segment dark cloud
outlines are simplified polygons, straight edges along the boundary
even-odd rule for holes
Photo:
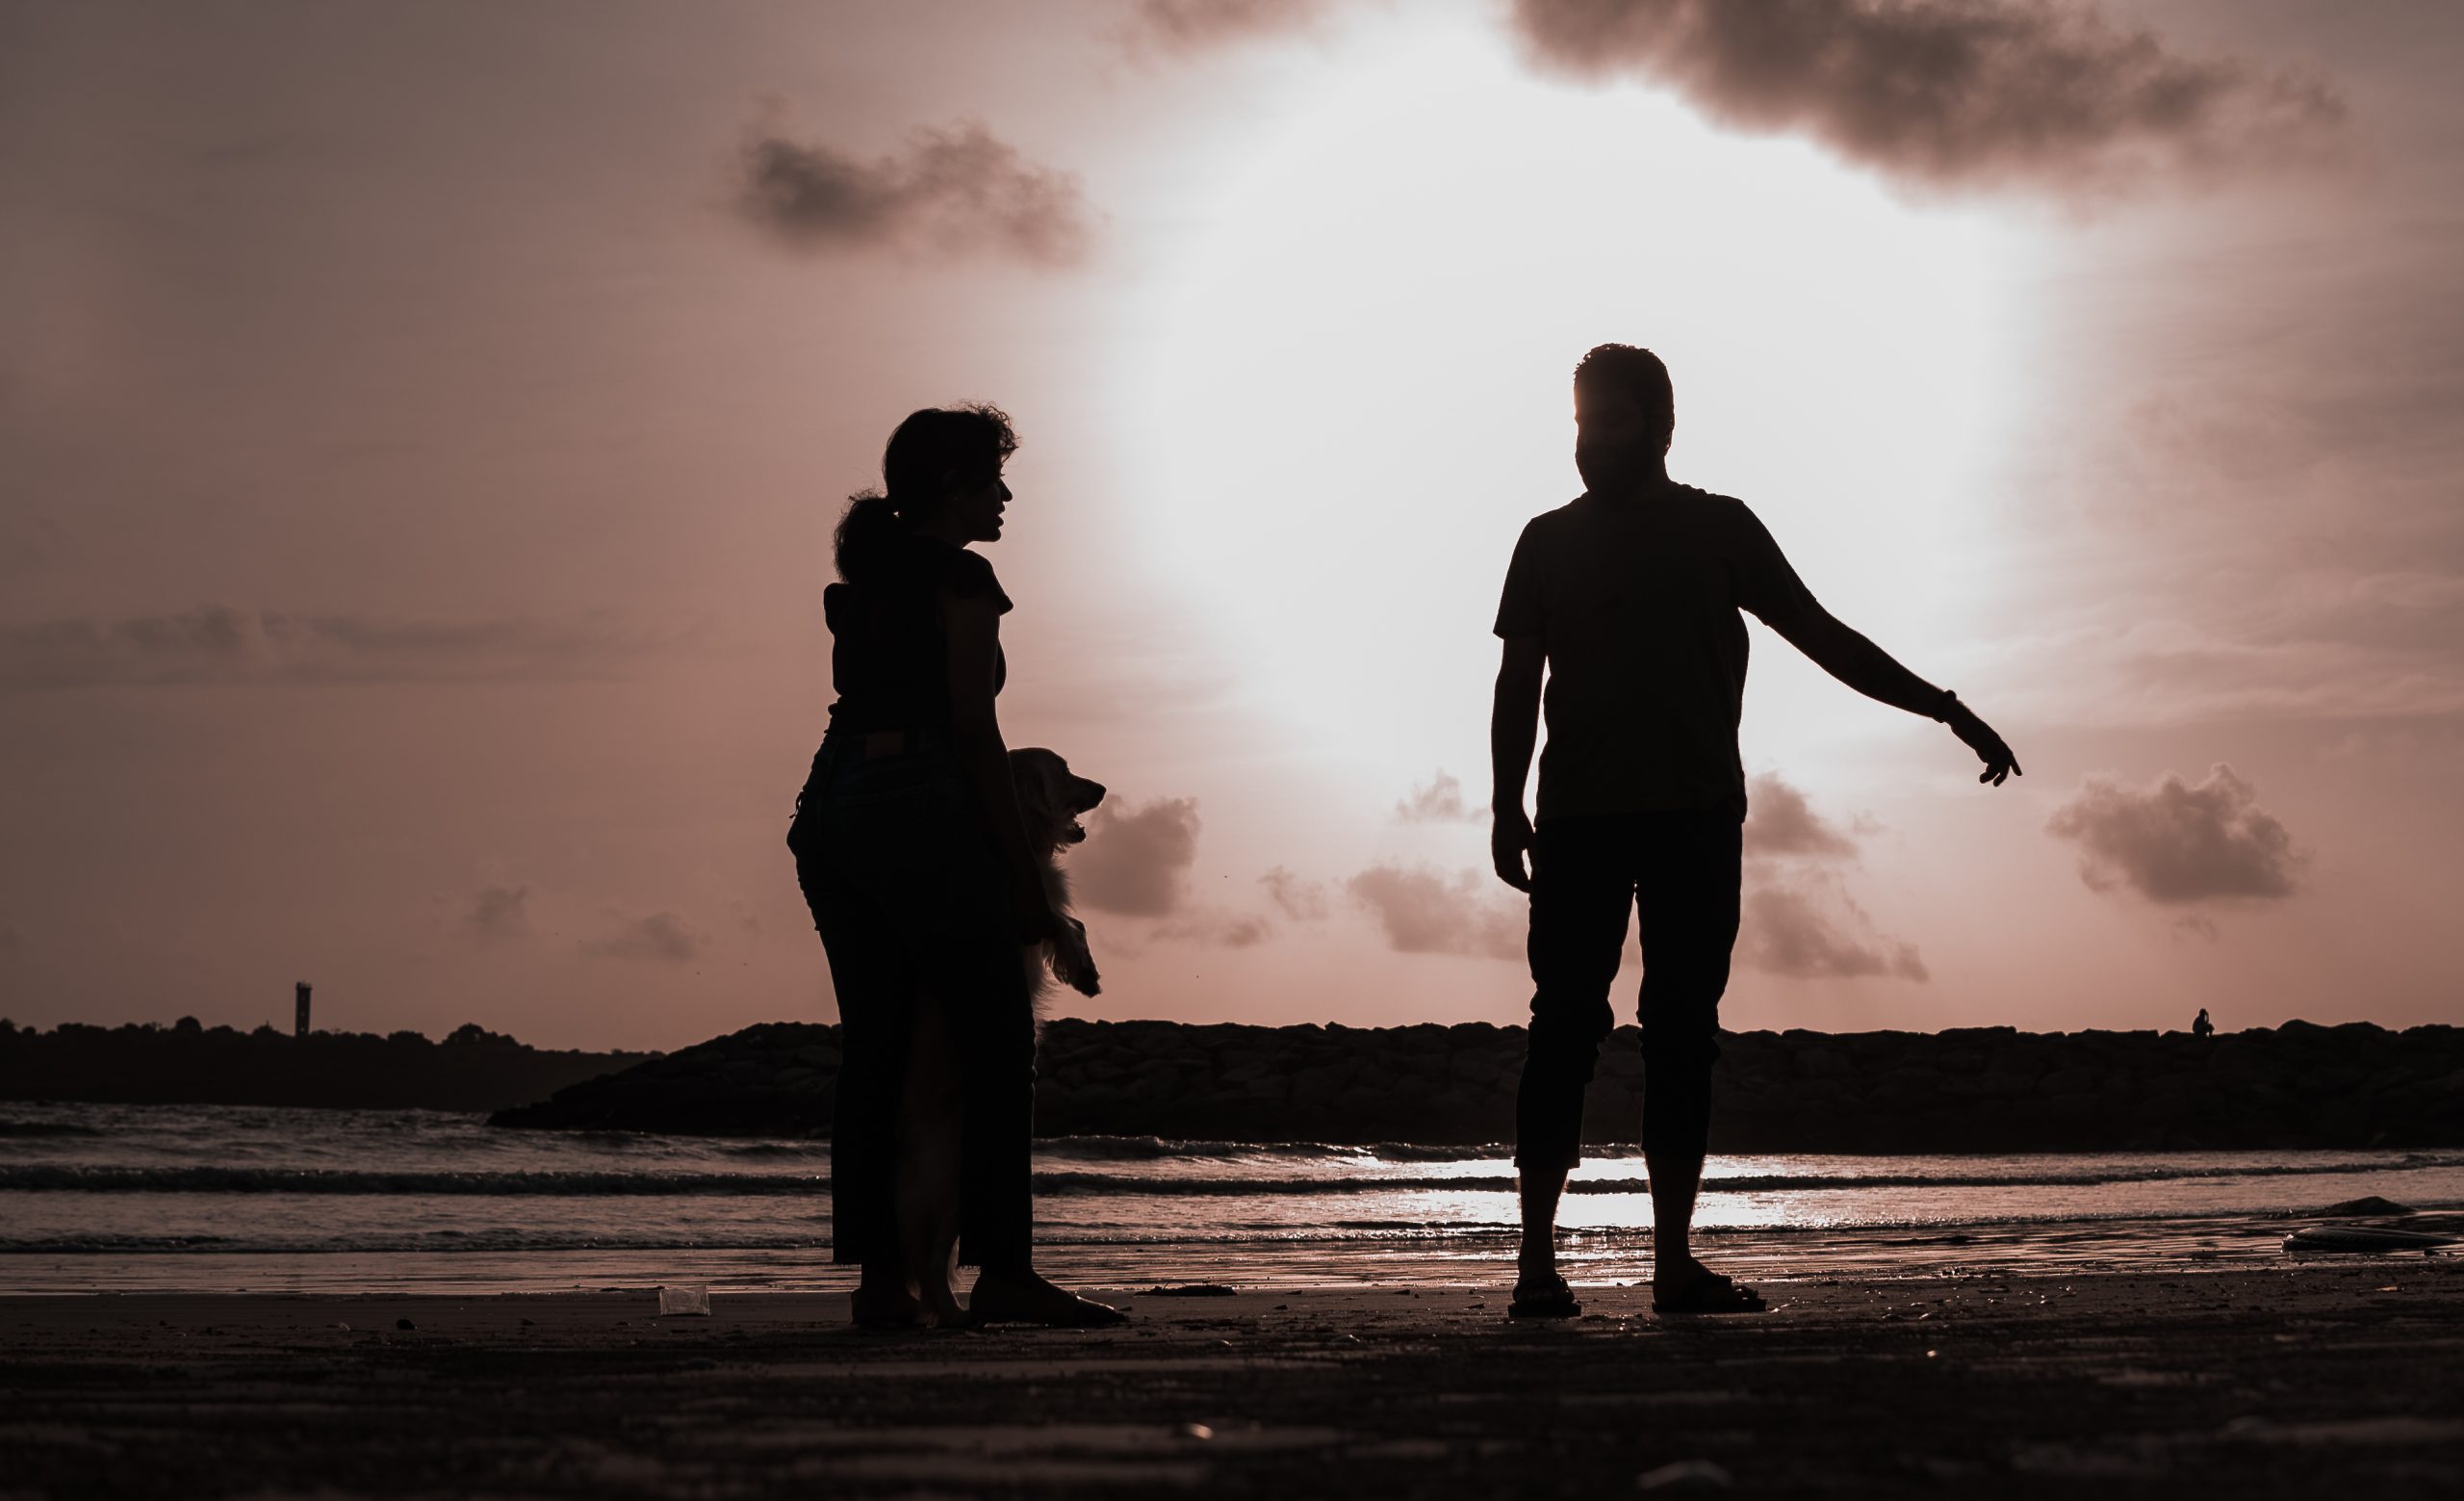
[[[1527,921],[1525,904],[1492,893],[1487,878],[1467,869],[1451,880],[1432,870],[1382,864],[1352,876],[1346,886],[1353,899],[1375,913],[1393,950],[1409,953],[1437,953],[1506,959],[1523,957]]]
[[[1743,828],[1743,842],[1749,857],[1802,856],[1816,858],[1854,858],[1857,843],[1814,812],[1804,793],[1785,783],[1777,773],[1761,773],[1751,779],[1749,786],[1749,814]]]
[[[686,963],[697,957],[703,950],[704,941],[680,915],[665,911],[624,921],[612,936],[583,945],[586,953],[620,959],[664,963]]]
[[[1847,893],[1835,874],[1803,870],[1760,870],[1750,876],[1743,899],[1742,922],[1736,951],[1738,962],[1750,968],[1795,978],[1889,976],[1923,982],[1930,976],[1915,946],[1878,934],[1869,917]]]
[[[1747,130],[1804,132],[1847,158],[1912,182],[1943,187],[2020,183],[2066,188],[2110,188],[2163,173],[2197,174],[2313,153],[2342,126],[2346,106],[2325,85],[2232,58],[2184,56],[2148,30],[2113,23],[2088,5],[2003,0],[1515,0],[1512,23],[1535,64],[1585,78],[1640,77],[1678,91],[1716,120]]]
[[[1329,915],[1330,906],[1323,881],[1302,879],[1283,867],[1276,867],[1259,878],[1273,903],[1287,918],[1303,921],[1322,920]]]
[[[1445,822],[1476,820],[1483,815],[1482,812],[1466,805],[1459,780],[1440,767],[1429,785],[1423,787],[1416,786],[1407,797],[1398,802],[1395,812],[1399,820],[1409,822]]]
[[[1065,266],[1083,260],[1091,236],[1091,214],[1075,175],[1038,167],[974,121],[946,130],[918,130],[900,153],[865,163],[822,144],[798,142],[775,132],[758,131],[744,150],[740,204],[752,220],[790,244],[819,249],[926,248],[947,254],[1005,257],[1043,266]]]
[[[1089,838],[1069,859],[1073,888],[1081,904],[1095,910],[1130,916],[1164,917],[1182,909],[1187,873],[1195,857],[1200,825],[1194,798],[1160,799],[1139,808],[1106,802],[1086,820]]]
[[[2210,903],[2284,898],[2297,891],[2302,857],[2280,820],[2258,806],[2254,788],[2223,763],[2216,763],[2202,781],[2193,786],[2169,771],[2144,790],[2092,777],[2047,822],[2048,832],[2080,845],[2080,874],[2087,885],[2100,893],[2125,889],[2159,906],[2193,907]]]
[[[463,927],[468,934],[482,943],[496,943],[526,937],[529,931],[527,905],[528,887],[489,886],[476,893],[464,917]]]
[[[1135,48],[1185,54],[1300,29],[1318,23],[1337,9],[1343,0],[1133,0],[1121,29],[1123,38]]]
[[[624,661],[662,643],[602,616],[562,623],[515,620],[457,622],[397,621],[346,615],[303,615],[206,605],[175,615],[61,620],[0,628],[0,691],[239,681],[346,682],[349,681],[590,677],[609,675]]]

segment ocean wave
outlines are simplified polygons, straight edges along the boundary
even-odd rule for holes
[[[374,1230],[332,1236],[112,1234],[102,1233],[0,1238],[0,1255],[522,1255],[644,1252],[673,1254],[755,1252],[827,1255],[832,1244],[826,1221],[790,1230],[781,1226],[697,1234],[510,1227],[427,1231]],[[2146,1211],[2132,1213],[1985,1214],[1925,1219],[1892,1218],[1843,1225],[1807,1223],[1745,1228],[1697,1228],[1696,1237],[1715,1244],[1774,1239],[1796,1246],[1834,1241],[1840,1247],[2058,1246],[2186,1237],[2273,1245],[2283,1222],[2270,1214],[2240,1212],[2199,1215]],[[1375,1244],[1464,1249],[1509,1244],[1520,1229],[1506,1219],[1434,1225],[1423,1221],[1364,1218],[1295,1227],[1234,1224],[1161,1227],[1109,1223],[1039,1226],[1039,1244],[1079,1247],[1293,1247]],[[1650,1229],[1638,1226],[1582,1228],[1578,1237],[1589,1250],[1647,1245]]]
[[[1238,1158],[1411,1161],[1482,1160],[1509,1155],[1511,1149],[1504,1145],[1432,1145],[1390,1142],[1360,1144],[1303,1142],[1264,1143],[1199,1139],[1091,1135],[1040,1139],[1036,1145],[1040,1155],[1091,1161],[1149,1161],[1198,1158]]]
[[[273,1167],[26,1164],[0,1167],[0,1192],[610,1197],[615,1196],[788,1197],[824,1194],[831,1184],[827,1173],[690,1172],[339,1170]],[[1705,1194],[2069,1188],[2464,1168],[2464,1153],[2420,1153],[2386,1162],[2262,1163],[2121,1167],[2019,1172],[1772,1173],[1707,1177],[1700,1187]],[[1512,1193],[1512,1173],[1269,1175],[1229,1172],[1179,1177],[1062,1169],[1035,1173],[1036,1191],[1052,1196],[1217,1198],[1336,1197],[1386,1193]],[[1650,1191],[1647,1178],[1628,1176],[1586,1178],[1577,1176],[1566,1190],[1575,1195],[1640,1195]]]
[[[362,1171],[236,1167],[134,1167],[62,1165],[0,1166],[0,1191],[47,1192],[274,1194],[428,1196],[639,1196],[715,1195],[755,1197],[817,1194],[828,1190],[827,1177],[777,1174],[675,1173]]]
[[[97,1138],[105,1133],[93,1127],[64,1123],[0,1121],[0,1139]]]

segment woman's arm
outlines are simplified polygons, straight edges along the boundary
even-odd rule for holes
[[[973,790],[1011,885],[1022,942],[1037,942],[1050,936],[1056,927],[1047,893],[1036,870],[994,709],[994,681],[997,657],[998,607],[989,597],[962,597],[944,591],[938,599],[947,643],[947,672],[954,738],[959,762]]]

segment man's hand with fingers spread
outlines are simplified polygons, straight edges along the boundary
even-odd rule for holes
[[[1520,808],[1509,813],[1502,812],[1493,815],[1492,853],[1494,867],[1500,879],[1519,891],[1530,892],[1531,884],[1525,861],[1533,838],[1531,824]]]
[[[2011,775],[2024,775],[2013,751],[1997,733],[1964,705],[1954,698],[1942,719],[1963,741],[1975,751],[1985,765],[1979,782],[1999,786]]]

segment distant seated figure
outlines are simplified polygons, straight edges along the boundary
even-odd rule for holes
[[[2213,1035],[2215,1028],[2206,1009],[2202,1007],[2198,1012],[2192,1025],[2192,1030],[2195,1036],[2203,1038]]]

